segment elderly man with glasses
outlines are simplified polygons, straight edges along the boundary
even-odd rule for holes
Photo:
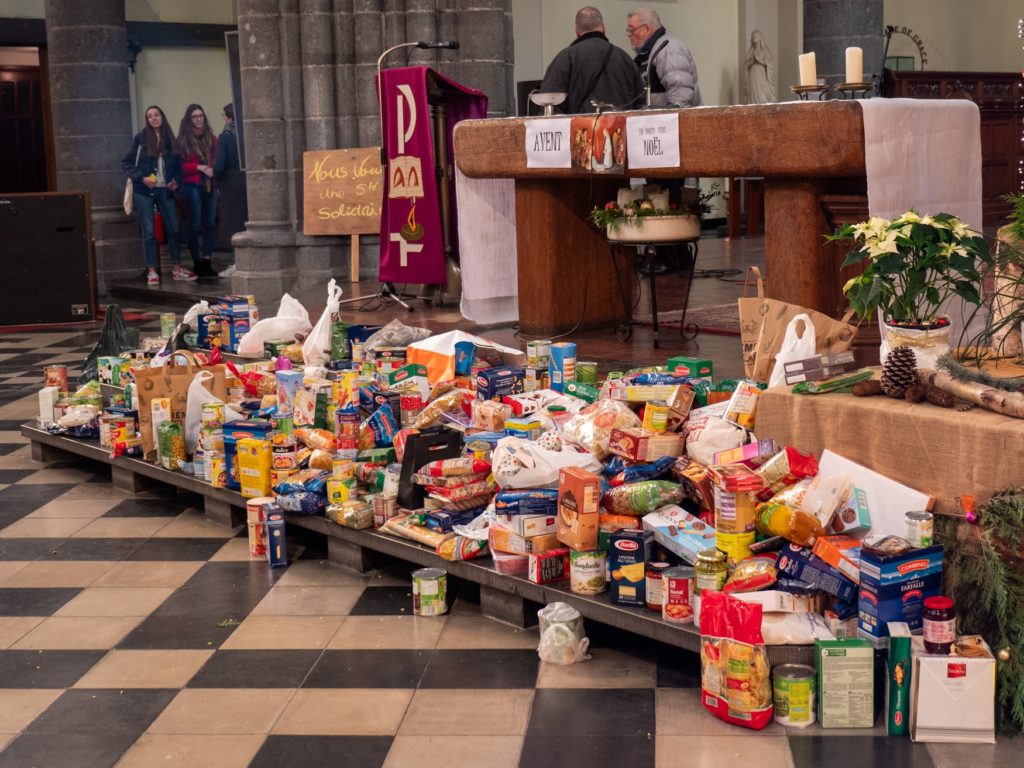
[[[691,51],[680,40],[667,34],[656,12],[647,8],[641,8],[628,13],[626,34],[636,54],[634,60],[641,70],[645,86],[650,88],[650,106],[661,107],[669,106],[678,107],[698,106],[702,104],[696,68]]]

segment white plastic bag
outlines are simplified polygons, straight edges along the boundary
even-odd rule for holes
[[[588,653],[589,639],[585,638],[582,617],[578,610],[565,603],[555,602],[538,611],[540,637],[538,653],[542,661],[564,666],[591,659]]]
[[[185,429],[186,450],[188,454],[193,454],[197,446],[201,420],[202,404],[209,402],[222,402],[203,383],[213,379],[213,374],[209,371],[199,371],[195,376],[189,386],[187,394]],[[225,404],[224,422],[245,419],[244,415]]]
[[[834,640],[835,638],[822,616],[816,613],[787,613],[765,612],[762,616],[761,629],[765,645],[813,645],[816,640]]]
[[[580,453],[572,450],[553,451],[542,448],[536,442],[514,437],[505,437],[498,441],[492,456],[492,467],[495,480],[501,488],[538,488],[547,486],[556,487],[560,469],[571,466],[578,467],[596,473],[600,472],[603,465],[591,452]]]
[[[297,335],[306,334],[312,329],[307,310],[295,299],[286,293],[282,297],[278,313],[275,317],[262,319],[253,325],[249,332],[243,335],[239,342],[237,353],[242,356],[262,356],[264,351],[264,342],[287,339],[294,339]]]
[[[333,278],[329,282],[327,290],[327,303],[317,323],[302,345],[303,360],[307,366],[321,366],[330,360],[332,319],[339,313],[342,290]]]
[[[769,379],[769,387],[775,387],[785,384],[785,363],[806,359],[816,355],[816,333],[812,320],[807,314],[803,313],[792,318],[787,327],[781,347],[775,358],[775,364]]]
[[[182,322],[196,329],[195,322],[200,315],[212,313],[210,307],[206,300],[203,300],[191,306],[185,314]]]
[[[749,442],[747,431],[720,418],[713,419],[701,430],[688,435],[686,442],[685,451],[688,456],[699,463],[706,465],[714,464],[713,458],[715,453],[737,448]]]

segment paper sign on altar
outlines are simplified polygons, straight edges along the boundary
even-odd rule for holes
[[[570,141],[570,128],[571,118],[554,118],[526,121],[526,133],[525,144],[528,168],[571,168]]]
[[[658,114],[628,117],[626,123],[628,166],[630,170],[679,167],[680,161],[679,130],[678,114],[674,113]]]

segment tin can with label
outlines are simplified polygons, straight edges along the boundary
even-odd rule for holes
[[[164,338],[170,338],[173,334],[177,324],[175,312],[166,312],[160,314],[160,322],[161,336]]]
[[[535,367],[547,367],[550,350],[552,344],[551,340],[528,341],[526,350],[527,356],[527,365]]]
[[[343,480],[354,478],[355,474],[355,465],[353,459],[343,458],[336,458],[332,460],[332,478]]]
[[[283,483],[288,481],[293,476],[300,470],[294,468],[288,469],[277,469],[271,468],[270,473],[270,483],[272,489]]]
[[[587,384],[596,385],[598,377],[598,363],[591,361],[579,361],[576,365],[576,381]]]
[[[549,366],[550,388],[555,391],[562,392],[565,382],[576,380],[576,356],[577,348],[575,343],[567,342],[553,343],[550,348]]]
[[[934,541],[934,519],[932,513],[925,511],[910,511],[905,514],[907,539],[914,548],[930,547]]]
[[[224,455],[222,450],[210,449],[204,449],[203,474],[203,479],[212,484],[214,476],[214,461],[217,459],[224,460]]]
[[[694,568],[682,566],[667,569],[662,574],[662,619],[668,623],[681,624],[691,624],[694,620],[694,610],[692,602]]]
[[[447,612],[446,595],[446,570],[435,568],[424,568],[412,572],[413,611],[416,616],[433,616],[442,615]]]
[[[201,426],[208,428],[215,428],[220,427],[224,424],[225,405],[221,402],[204,402],[201,407]]]
[[[294,432],[294,422],[293,415],[290,413],[277,415],[273,420],[274,429],[281,434],[290,435]]]
[[[663,573],[671,568],[670,564],[666,562],[653,562],[646,565],[645,572],[645,605],[648,610],[661,613],[662,609],[664,582]]]
[[[374,497],[373,504],[373,510],[374,528],[380,528],[389,520],[398,515],[397,494],[391,493],[379,493]]]
[[[644,415],[642,426],[644,430],[655,432],[664,432],[667,428],[669,409],[667,402],[661,402],[651,401],[646,403],[644,411]]]
[[[267,548],[266,530],[267,510],[269,505],[275,504],[275,500],[270,497],[256,497],[248,500],[246,504],[247,525],[250,556],[265,556]]]
[[[773,697],[776,723],[786,726],[804,727],[815,723],[815,699],[816,673],[814,668],[807,665],[795,664],[778,665],[772,670],[773,686]]]
[[[205,451],[221,452],[224,448],[224,442],[223,429],[220,427],[201,427],[199,442]]]
[[[68,377],[67,366],[63,365],[50,365],[44,367],[44,387],[57,386],[59,392],[67,392],[68,388]]]
[[[570,568],[570,584],[572,592],[580,594],[599,594],[605,591],[607,587],[606,578],[607,567],[606,562],[607,555],[605,551],[580,552],[575,550],[570,550],[569,554]]]
[[[227,471],[226,462],[223,454],[219,454],[211,459],[210,482],[213,487],[222,488],[227,488]]]

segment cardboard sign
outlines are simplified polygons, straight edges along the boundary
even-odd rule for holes
[[[550,118],[527,121],[526,126],[525,145],[528,168],[571,168],[570,143],[570,128],[571,118]]]
[[[311,235],[379,234],[383,185],[379,148],[372,147],[303,152],[303,233]]]

